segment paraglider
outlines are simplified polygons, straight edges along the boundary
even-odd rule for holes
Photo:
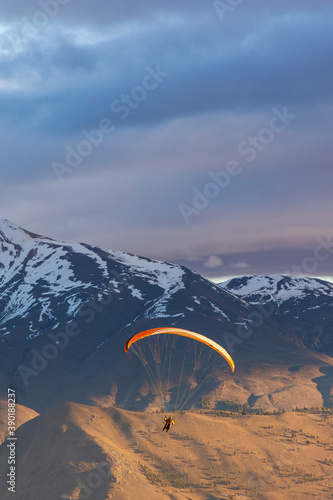
[[[223,376],[223,364],[221,358],[225,359],[233,372],[235,368],[234,361],[226,350],[215,341],[201,334],[192,331],[171,327],[164,327],[146,330],[135,334],[128,339],[124,346],[124,351],[129,354],[129,350],[134,356],[134,360],[130,354],[128,359],[139,361],[141,367],[146,373],[146,382],[153,390],[154,396],[152,406],[156,408],[163,408],[166,415],[178,412],[196,398],[204,385],[213,384]],[[169,431],[170,427],[174,424],[173,417],[166,417],[163,430]],[[139,397],[143,398],[144,391],[147,396],[147,384]],[[189,342],[185,338],[193,341]]]
[[[172,417],[166,417],[165,415],[164,421],[165,419],[165,424],[163,428],[163,432],[165,429],[167,433],[170,429],[171,424],[174,425],[173,415]]]
[[[146,330],[136,334],[129,338],[126,342],[124,348],[125,352],[127,352],[131,345],[137,341],[143,338],[148,337],[153,335],[166,334],[178,335],[194,339],[207,345],[219,353],[228,363],[233,373],[234,372],[235,366],[233,360],[227,351],[222,347],[214,341],[198,333],[178,328],[171,328],[158,328]]]

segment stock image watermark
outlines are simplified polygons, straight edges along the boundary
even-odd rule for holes
[[[329,234],[325,238],[321,236],[316,239],[317,243],[318,243],[313,250],[312,254],[304,258],[299,265],[294,264],[292,265],[288,274],[291,274],[295,276],[302,276],[316,273],[319,268],[321,263],[326,262],[333,254],[333,235]]]
[[[8,450],[8,457],[7,461],[8,467],[7,479],[8,491],[15,493],[16,491],[16,445],[17,437],[15,436],[16,430],[16,393],[14,389],[8,387],[7,404],[7,431],[6,446]]]
[[[178,208],[180,213],[187,226],[191,221],[191,217],[199,215],[204,209],[208,207],[212,200],[218,197],[224,189],[228,187],[232,179],[241,174],[245,170],[240,161],[233,159],[228,162],[223,170],[208,172],[209,179],[202,188],[193,187],[192,191],[193,195],[191,204],[179,203]],[[250,135],[238,145],[237,150],[238,155],[246,160],[248,164],[252,163],[257,157],[258,153],[264,151],[268,145],[272,143],[276,136],[285,130],[288,125],[296,118],[296,114],[290,114],[285,106],[282,110],[275,108],[271,111],[273,115],[270,119],[267,126],[260,129],[256,135]]]
[[[214,10],[222,23],[225,19],[225,15],[234,12],[236,8],[242,4],[243,4],[244,0],[214,0],[212,3]]]
[[[38,3],[39,9],[34,12],[29,18],[25,17],[21,18],[20,27],[16,30],[11,30],[4,33],[1,37],[0,42],[2,46],[8,50],[14,50],[16,46],[27,42],[36,37],[39,31],[46,28],[51,19],[55,18],[64,6],[74,0],[40,0]]]
[[[62,162],[57,161],[53,161],[51,165],[55,175],[59,181],[63,181],[64,176],[72,173],[78,167],[82,164],[83,160],[89,156],[93,151],[103,143],[104,138],[114,133],[117,127],[116,118],[121,122],[127,119],[135,109],[148,98],[149,93],[157,89],[170,74],[160,68],[160,64],[154,67],[146,66],[145,70],[146,72],[139,85],[135,85],[128,93],[124,93],[112,101],[110,108],[112,115],[103,117],[95,128],[91,130],[82,129],[81,134],[82,138],[75,146],[67,145],[65,149],[66,153]]]

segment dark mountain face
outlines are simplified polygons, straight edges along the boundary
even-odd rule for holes
[[[333,284],[319,279],[304,277],[300,278],[296,277],[276,275],[277,276],[245,276],[233,279],[219,285],[224,289],[229,291],[251,304],[256,306],[260,305],[272,308],[272,318],[285,330],[289,330],[299,337],[308,348],[317,350],[332,357],[333,353]]]
[[[214,405],[218,409],[223,399],[235,400],[274,409],[294,404],[305,405],[301,391],[295,390],[300,380],[304,387],[304,379],[296,366],[307,366],[307,378],[319,376],[320,366],[327,367],[327,361],[296,345],[272,319],[270,311],[256,307],[183,267],[84,244],[60,242],[25,231],[6,220],[0,220],[0,380],[1,398],[6,396],[8,385],[17,389],[18,402],[40,412],[66,401],[106,406],[118,405],[128,409],[153,408],[152,395],[147,388],[147,381],[135,364],[124,352],[124,343],[132,335],[142,330],[164,326],[173,326],[195,331],[211,338],[223,346],[234,357],[236,372],[232,374],[226,362],[222,363],[222,373],[208,389],[213,396]],[[310,387],[305,396],[314,388],[312,401],[331,401],[326,382],[324,397],[309,378]],[[275,381],[282,376],[288,380],[288,388],[283,387],[284,397],[268,396],[279,392]],[[203,395],[199,392],[191,404],[197,405]],[[291,377],[288,367],[294,370]]]

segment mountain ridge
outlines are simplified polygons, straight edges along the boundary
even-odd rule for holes
[[[317,278],[280,275],[247,275],[231,279],[220,284],[221,287],[238,296],[252,305],[261,306],[269,304],[272,308],[271,317],[282,327],[289,330],[299,337],[308,348],[317,350],[332,357],[333,353],[333,284]]]

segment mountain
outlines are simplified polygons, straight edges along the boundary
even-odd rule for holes
[[[153,410],[159,408],[157,395],[152,390],[145,372],[123,350],[124,343],[132,335],[145,329],[163,326],[174,326],[196,331],[218,342],[232,355],[236,366],[235,374],[225,362],[211,384],[198,391],[187,407],[198,407],[203,397],[210,396],[210,406],[220,410],[227,400],[271,410],[301,406],[331,406],[333,401],[332,382],[332,358],[306,349],[289,331],[274,321],[273,316],[184,267],[86,244],[58,241],[27,231],[4,219],[0,223],[0,398],[7,399],[7,386],[15,388],[18,403],[41,413],[67,401],[102,406],[119,406],[126,409]],[[175,350],[176,371],[170,371],[171,403],[177,400],[177,370],[180,371],[187,347]],[[190,384],[194,383],[185,360],[184,373]]]
[[[310,317],[331,293],[321,284],[315,283],[311,292],[320,299],[305,310],[304,291],[295,300],[295,288],[286,291],[292,292],[287,301],[281,287],[266,279],[265,302],[256,292],[248,302],[248,292],[239,297],[241,282],[231,291],[216,285],[184,267],[85,244],[57,241],[25,230],[4,219],[0,223],[0,403],[0,438],[5,440],[0,446],[0,489],[4,500],[14,495],[8,490],[9,456],[15,447],[16,497],[21,500],[50,500],[82,498],[129,500],[136,498],[195,500],[244,496],[265,499],[278,498],[331,497],[331,410],[283,411],[297,407],[333,407],[333,358],[305,346],[289,325],[281,322],[282,310],[291,315],[297,306]],[[196,331],[218,342],[233,356],[236,368],[234,374],[220,357],[219,368],[207,385],[201,386],[189,368],[187,361],[190,351],[186,342],[170,346],[175,356],[175,371],[169,369],[171,407],[178,398],[177,369],[197,391],[184,408],[193,410],[176,413],[175,424],[168,434],[161,431],[164,421],[158,394],[149,384],[150,366],[139,366],[134,356],[124,354],[124,343],[132,335],[142,330],[162,326],[174,326]],[[8,440],[8,387],[16,392],[17,440],[14,444]],[[160,369],[166,361],[156,349],[156,363]],[[200,352],[194,349],[196,370],[200,371]],[[246,414],[262,409],[272,413],[267,415]]]
[[[133,333],[152,326],[185,326],[190,329],[207,330],[208,323],[214,323],[215,330],[228,323],[234,325],[240,315],[246,316],[250,309],[246,303],[185,268],[172,264],[156,261],[130,254],[79,243],[69,243],[53,240],[19,228],[7,220],[2,220],[0,224],[0,305],[1,363],[7,384],[13,384],[17,387],[23,404],[30,405],[39,411],[68,398],[86,402],[89,391],[96,395],[95,383],[102,392],[110,392],[110,368],[113,372],[112,380],[120,379],[119,385],[127,375],[122,372],[129,369],[123,350],[124,341]],[[107,388],[103,387],[103,375],[96,375],[97,368],[108,373]]]
[[[271,317],[283,328],[298,336],[307,347],[324,353],[332,357],[333,353],[333,284],[316,278],[275,275],[268,276],[246,276],[235,278],[220,284],[222,288],[231,292],[252,305],[259,306],[264,306],[271,309]]]

